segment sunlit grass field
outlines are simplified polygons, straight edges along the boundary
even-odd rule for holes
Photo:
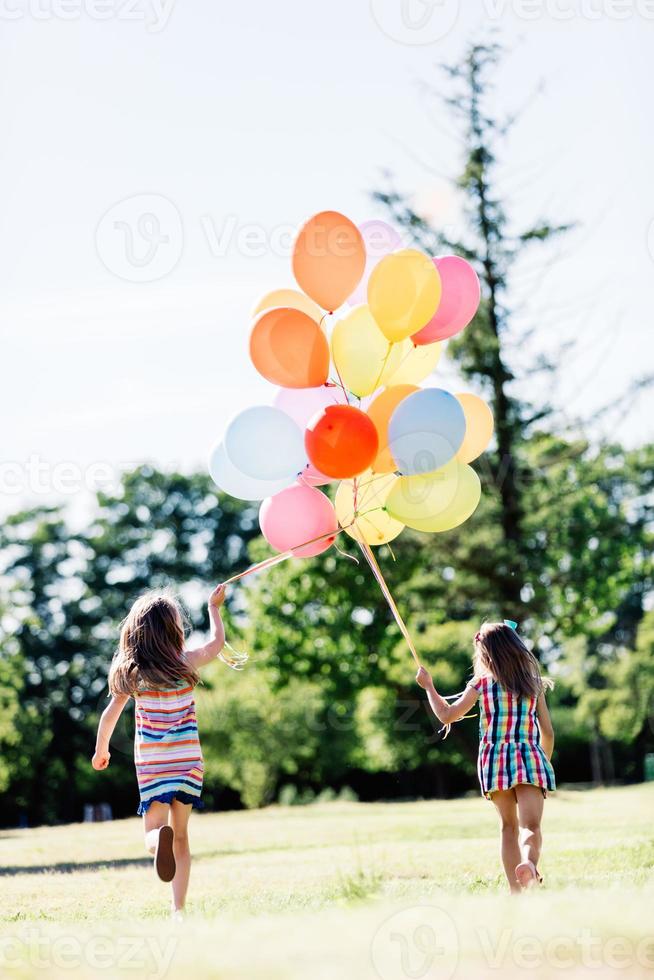
[[[500,873],[495,815],[492,806],[479,798],[395,804],[333,803],[236,813],[194,815],[190,824],[194,857],[188,912],[182,924],[168,919],[169,888],[154,879],[150,860],[144,855],[140,820],[0,832],[0,975],[20,977],[163,977],[336,980],[472,977],[651,976],[654,966],[654,784],[621,789],[559,792],[547,801],[545,819],[544,887],[536,894],[509,898]]]

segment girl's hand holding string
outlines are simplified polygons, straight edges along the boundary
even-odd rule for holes
[[[208,605],[210,618],[216,635],[214,639],[218,639],[220,646],[217,654],[227,665],[236,670],[242,670],[248,658],[247,654],[235,651],[226,641],[220,611],[225,601],[226,589],[225,584],[219,584],[210,595]]]
[[[209,597],[208,604],[208,611],[214,634],[222,637],[222,641],[224,644],[224,629],[221,616],[221,610],[225,600],[226,588],[224,584],[219,584],[212,592]]]
[[[451,704],[436,691],[431,675],[422,665],[417,672],[416,679],[419,686],[427,692],[427,696],[431,709],[443,725],[449,725],[465,716],[478,697],[478,692],[474,687],[468,686],[462,694]]]
[[[225,646],[225,630],[221,615],[221,609],[225,600],[226,586],[220,583],[211,593],[208,600],[208,612],[211,625],[211,636],[208,643],[197,649],[188,652],[187,657],[195,668],[199,669],[220,656]]]
[[[431,676],[427,670],[421,665],[416,676],[416,681],[422,689],[427,690],[433,688],[433,681]]]
[[[213,615],[215,611],[219,611],[225,601],[226,587],[224,584],[220,584],[211,592],[209,599],[209,610],[211,615]]]
[[[110,759],[110,754],[107,750],[103,752],[96,750],[92,758],[92,765],[94,769],[99,771],[108,768]]]

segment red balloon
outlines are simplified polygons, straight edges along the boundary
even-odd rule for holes
[[[305,448],[312,464],[322,473],[333,478],[344,479],[358,475],[370,467],[378,452],[378,434],[374,424],[367,414],[352,406],[346,405],[332,405],[320,410],[310,421],[305,432]]]

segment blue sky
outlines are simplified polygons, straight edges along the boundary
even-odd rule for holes
[[[580,228],[552,254],[534,251],[518,272],[515,293],[521,324],[536,326],[534,345],[543,352],[572,337],[579,343],[558,368],[554,394],[561,409],[591,419],[598,406],[620,394],[634,377],[652,368],[652,283],[654,268],[654,140],[648,103],[653,84],[654,3],[643,0],[493,0],[457,5],[456,1],[393,0],[219,4],[211,0],[0,0],[0,170],[4,195],[0,242],[0,328],[3,340],[3,464],[12,464],[2,509],[67,490],[52,470],[87,473],[95,462],[110,470],[148,458],[162,465],[200,466],[233,411],[272,398],[271,386],[258,377],[246,357],[250,309],[267,289],[292,284],[289,245],[293,228],[318,209],[336,208],[358,221],[379,215],[367,197],[386,167],[437,225],[457,227],[461,208],[449,182],[460,160],[460,143],[448,114],[419,86],[423,80],[444,89],[436,64],[457,58],[468,41],[495,29],[509,51],[496,77],[498,111],[526,108],[505,150],[500,176],[517,229],[542,216],[580,221]],[[650,437],[654,396],[647,394],[614,424],[614,434],[633,444]],[[34,457],[42,463],[41,482],[25,475]],[[437,375],[445,385],[460,388],[447,365]],[[543,382],[534,376],[526,385],[540,398]],[[515,364],[526,364],[524,350],[515,344]]]

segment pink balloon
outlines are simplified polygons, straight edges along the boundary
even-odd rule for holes
[[[367,286],[370,275],[380,259],[401,247],[402,243],[401,236],[392,226],[381,220],[369,220],[362,222],[359,226],[359,230],[363,238],[367,256],[364,273],[358,285],[347,301],[352,304],[367,303]]]
[[[466,260],[458,256],[451,255],[436,258],[433,260],[441,277],[442,293],[439,306],[434,316],[425,327],[412,336],[415,345],[424,345],[452,337],[463,329],[471,322],[478,308],[480,299],[480,284],[475,270]]]
[[[294,389],[280,388],[275,397],[273,404],[288,415],[304,430],[310,418],[315,414],[330,405],[339,404],[345,404],[345,396],[340,388],[326,384],[319,387],[302,389]]]
[[[328,497],[319,490],[296,482],[273,496],[268,498],[262,503],[259,514],[260,527],[265,538],[276,551],[283,552],[293,548],[295,557],[313,557],[325,551],[333,544],[338,528],[338,522],[334,508]],[[303,547],[297,546],[333,531],[333,536]]]

